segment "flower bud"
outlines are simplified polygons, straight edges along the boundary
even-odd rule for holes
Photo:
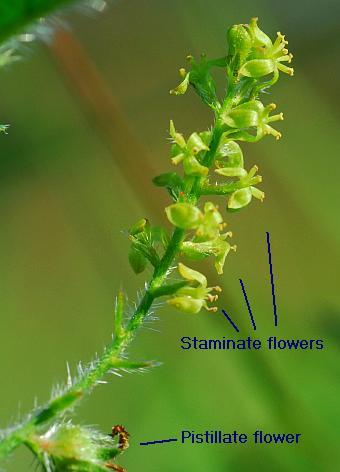
[[[136,223],[130,228],[129,233],[132,236],[134,236],[144,231],[145,229],[148,225],[149,224],[147,219],[143,218]]]
[[[229,47],[229,55],[232,56],[239,54],[241,59],[247,56],[252,44],[252,40],[250,35],[245,26],[241,24],[235,25],[228,29],[227,36],[228,43]]]
[[[197,228],[203,216],[200,210],[196,207],[190,204],[186,203],[177,203],[169,206],[165,209],[167,217],[172,224],[180,228],[185,229],[193,229]]]
[[[129,252],[128,256],[129,262],[132,268],[136,275],[137,274],[142,273],[145,269],[147,264],[147,260],[139,250],[133,245],[132,245]]]

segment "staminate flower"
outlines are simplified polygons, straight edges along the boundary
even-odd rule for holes
[[[236,107],[224,114],[222,118],[224,123],[231,128],[234,128],[239,131],[232,131],[227,132],[231,139],[235,139],[247,141],[252,141],[261,139],[264,136],[269,134],[273,135],[276,139],[280,139],[282,134],[268,124],[270,123],[283,120],[283,114],[281,113],[275,115],[269,116],[272,111],[276,109],[276,105],[272,103],[266,106],[259,100],[251,100]],[[247,130],[253,129],[256,129],[256,135],[250,134]]]
[[[289,43],[279,31],[277,34],[277,38],[273,44],[271,40],[264,32],[260,30],[257,24],[257,18],[252,18],[249,24],[249,31],[252,41],[252,49],[245,62],[239,71],[239,75],[254,78],[259,78],[273,73],[276,80],[280,71],[286,73],[292,76],[294,73],[294,69],[284,64],[284,62],[291,63],[293,55],[289,53],[287,48],[285,46]]]
[[[199,272],[189,268],[180,262],[178,265],[178,271],[182,277],[193,285],[193,286],[188,285],[179,289],[172,298],[168,299],[168,303],[180,311],[191,314],[196,314],[200,312],[202,308],[204,308],[209,311],[213,312],[217,311],[217,307],[208,307],[207,302],[215,302],[218,298],[218,294],[212,295],[211,291],[221,292],[221,288],[217,286],[215,287],[207,287],[207,280],[205,276]]]
[[[196,132],[192,133],[187,141],[184,138],[182,134],[176,132],[172,119],[170,122],[170,135],[174,143],[171,151],[172,159],[172,163],[176,165],[183,161],[183,166],[185,174],[188,175],[205,176],[208,172],[208,168],[200,164],[197,158],[199,152],[208,150],[209,148],[200,135]]]
[[[254,186],[262,181],[262,177],[259,175],[255,175],[258,170],[258,166],[253,166],[248,173],[242,168],[231,167],[219,168],[214,171],[221,175],[229,177],[239,177],[239,188],[230,195],[227,206],[228,210],[238,210],[248,205],[254,197],[262,201],[264,200],[265,194]]]

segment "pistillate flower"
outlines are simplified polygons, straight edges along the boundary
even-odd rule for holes
[[[46,470],[65,471],[94,472],[113,470],[127,472],[112,461],[128,447],[128,434],[122,426],[113,426],[111,435],[104,435],[90,428],[74,425],[69,422],[53,425],[45,434],[39,437],[35,436],[30,438],[31,443],[40,448],[42,452],[43,463]],[[118,442],[113,441],[118,436]]]

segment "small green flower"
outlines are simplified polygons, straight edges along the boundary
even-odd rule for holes
[[[265,194],[254,186],[262,181],[262,177],[259,175],[255,175],[258,170],[258,166],[253,166],[248,173],[242,168],[229,167],[216,169],[215,172],[221,175],[229,177],[239,177],[239,182],[238,184],[240,188],[238,189],[230,195],[227,206],[228,210],[233,211],[238,210],[248,205],[254,197],[262,201],[264,200]]]
[[[212,255],[216,257],[215,266],[218,273],[222,275],[225,259],[231,248],[236,250],[236,246],[232,246],[226,241],[227,237],[233,236],[231,232],[220,234],[226,225],[223,220],[217,206],[210,202],[206,202],[204,206],[204,212],[200,211],[197,207],[183,203],[176,204],[171,206],[171,221],[174,222],[174,216],[180,214],[177,220],[177,224],[186,225],[186,229],[196,229],[195,233],[191,239],[182,243],[181,248],[182,253],[191,259],[199,260]],[[187,227],[190,223],[190,228]]]
[[[215,239],[219,236],[220,232],[226,225],[223,221],[222,216],[218,210],[218,206],[215,205],[211,202],[206,202],[204,206],[204,212],[201,220],[197,228],[195,239],[197,241],[205,241]]]
[[[182,277],[194,286],[186,286],[179,289],[175,294],[176,295],[168,300],[168,304],[169,304],[179,310],[189,314],[196,314],[200,312],[202,308],[213,312],[217,311],[217,307],[210,307],[207,305],[207,301],[212,302],[218,300],[218,295],[211,295],[211,291],[221,292],[221,287],[207,287],[207,280],[205,276],[199,272],[189,268],[180,262],[177,269]]]
[[[208,168],[200,164],[196,156],[202,151],[207,151],[209,148],[200,135],[196,132],[192,133],[186,142],[182,134],[176,132],[172,119],[170,122],[170,135],[173,141],[171,152],[173,164],[177,165],[181,162],[183,162],[183,167],[185,175],[202,176],[206,176],[209,170]]]
[[[216,258],[215,262],[215,266],[216,270],[219,275],[223,274],[223,270],[226,258],[230,250],[236,250],[236,246],[231,246],[228,241],[225,240],[233,235],[230,231],[226,233],[222,234],[212,240],[201,242],[195,242],[196,240],[183,242],[181,247],[183,254],[191,259],[195,260],[199,260],[212,255]]]
[[[225,224],[217,206],[210,202],[206,202],[204,206],[203,212],[197,207],[188,203],[176,203],[169,206],[165,209],[168,218],[171,223],[179,228],[191,230],[196,230],[195,239],[197,242],[201,242],[215,239],[220,235],[220,231],[225,227]]]
[[[268,115],[277,107],[273,103],[266,106],[258,100],[252,100],[234,108],[223,116],[224,123],[230,127],[240,130],[235,132],[233,131],[227,132],[231,138],[247,141],[247,140],[252,141],[261,139],[264,136],[269,134],[273,135],[276,139],[280,139],[282,135],[269,124],[270,123],[283,120],[283,114],[281,113],[271,116]],[[252,128],[256,129],[256,136],[252,135],[245,130]]]
[[[285,46],[289,43],[285,40],[285,36],[278,32],[277,34],[277,38],[273,44],[271,40],[265,33],[260,30],[257,24],[257,18],[252,18],[249,24],[249,33],[252,39],[253,47],[246,61],[239,71],[239,75],[254,78],[259,78],[274,73],[276,80],[280,71],[292,76],[294,73],[294,69],[282,63],[284,62],[291,62],[293,55],[289,53]]]
[[[252,38],[246,26],[246,25],[239,24],[234,26],[230,27],[227,33],[227,39],[229,47],[229,51],[228,52],[230,57],[238,55],[241,62],[247,57],[252,46]]]

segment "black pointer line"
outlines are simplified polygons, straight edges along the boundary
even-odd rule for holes
[[[248,299],[245,289],[242,279],[239,279],[241,286],[242,290],[246,303],[248,310],[252,323],[254,330],[255,332],[256,330],[256,326],[255,322],[251,309]]]
[[[239,329],[235,324],[230,317],[226,312],[225,310],[222,310],[222,312],[224,315],[228,320],[233,327],[238,333],[239,331]]]
[[[154,441],[144,442],[140,442],[141,447],[142,446],[158,444],[162,443],[166,443],[178,441],[179,440],[175,438],[171,438],[171,439],[158,440]]]
[[[273,272],[272,263],[271,247],[270,240],[270,236],[269,232],[266,232],[267,246],[268,254],[268,258],[270,273],[270,278],[272,294],[272,299],[274,311],[274,325],[278,327],[278,322],[277,311],[276,302],[275,289]]]

